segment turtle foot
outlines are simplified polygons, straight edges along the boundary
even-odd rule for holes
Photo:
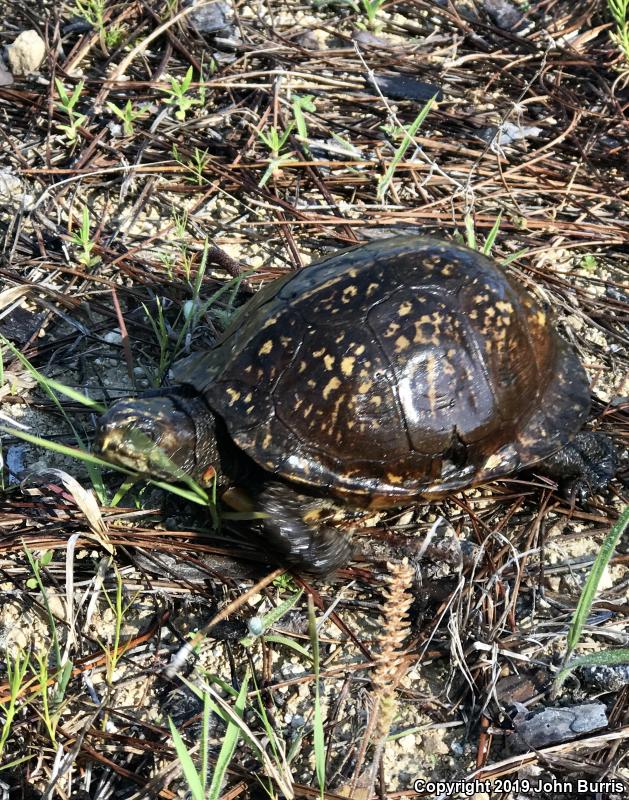
[[[298,572],[324,576],[347,564],[351,560],[352,548],[348,539],[335,527],[310,525],[304,519],[304,513],[309,510],[308,499],[303,497],[286,485],[277,483],[267,485],[257,497],[257,505],[269,516],[263,522],[265,538],[271,550],[281,562]]]
[[[618,469],[618,457],[612,440],[604,433],[582,431],[571,442],[540,464],[540,470],[559,481],[561,493],[566,497],[575,500],[583,506],[590,496],[605,490]]]

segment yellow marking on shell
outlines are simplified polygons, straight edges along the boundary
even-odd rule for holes
[[[488,292],[483,294],[479,294],[474,296],[473,301],[476,304],[483,304],[488,302],[489,300],[489,296]]]
[[[266,329],[274,325],[277,321],[278,320],[278,316],[277,315],[268,318],[262,327],[262,329]]]
[[[252,369],[253,368],[251,364],[244,369],[245,373],[251,373]]]
[[[335,361],[335,357],[330,355],[331,354],[326,354],[324,357],[324,362],[325,368],[329,371],[331,371],[334,365]]]
[[[355,351],[354,349],[355,354],[359,356],[363,354],[365,351],[365,345],[361,344],[362,345],[355,346]]]
[[[300,398],[295,402],[294,407],[293,405],[294,410],[298,410],[303,403],[303,398]]]
[[[246,408],[246,414],[249,415],[253,413],[255,409],[255,406],[253,405]]]
[[[369,399],[369,402],[374,404],[377,408],[379,408],[382,402],[382,398],[380,396],[376,395]],[[374,427],[379,427],[375,422],[374,423]]]
[[[401,326],[397,323],[391,322],[383,335],[387,338],[394,336]]]
[[[446,277],[450,276],[453,272],[454,270],[452,265],[448,264],[441,269],[441,274]]]
[[[303,414],[304,418],[307,418],[310,414],[311,413],[313,408],[313,404],[311,404],[305,409]]]
[[[312,355],[318,358],[324,355],[326,351],[324,347],[319,350],[315,351],[313,351]]]
[[[303,373],[306,369],[307,367],[307,363],[305,360],[301,360],[300,363],[298,371],[299,374]]]
[[[242,393],[230,387],[226,390],[228,395],[230,396],[229,406],[231,406],[240,399]]]
[[[346,334],[343,332],[342,332],[334,340],[336,344],[340,344],[344,339]]]
[[[485,351],[490,354],[494,348],[499,351],[503,350],[505,345],[507,330],[506,328],[495,328],[492,333],[491,337],[486,339],[485,344]],[[486,330],[481,332],[486,333]]]
[[[536,315],[536,319],[538,323],[540,326],[544,326],[546,323],[546,315],[542,310],[538,311]]]
[[[332,429],[336,424],[339,412],[340,407],[346,397],[346,393],[341,393],[335,402],[330,417],[331,422],[330,427],[330,433]]]
[[[344,356],[341,362],[341,370],[344,376],[350,376],[352,373],[354,368],[355,362],[355,358],[350,356]]]
[[[335,376],[333,376],[324,388],[322,393],[324,399],[328,399],[331,392],[337,389],[342,385],[340,379]]]
[[[392,484],[400,484],[403,482],[403,478],[400,476],[394,473],[389,472],[388,471],[387,476],[388,481]]]
[[[412,308],[412,303],[409,301],[405,301],[400,304],[398,311],[398,316],[406,316],[411,312]]]
[[[307,385],[311,388],[315,388],[316,384],[316,382],[314,379],[310,379],[307,381]]]
[[[430,344],[439,345],[440,324],[444,317],[437,311],[430,315],[423,314],[419,320],[414,323],[415,330],[414,343]],[[428,337],[422,330],[422,325],[432,325],[432,333]]]
[[[264,438],[262,443],[262,447],[265,449],[268,448],[271,443],[272,439],[272,437],[271,433],[267,433]]]
[[[485,312],[485,316],[490,319],[494,317],[496,313],[496,309],[491,306],[486,308]]]
[[[280,336],[280,341],[283,347],[286,347],[293,341],[291,337],[284,336]]]
[[[353,297],[357,295],[358,291],[356,285],[350,285],[346,286],[342,293],[341,301],[345,304],[349,303]]]
[[[249,403],[252,401],[253,397],[252,392],[248,392],[246,396],[244,398],[244,402]]]
[[[402,335],[395,340],[395,351],[399,353],[405,350],[409,347],[411,343],[409,339],[406,336]]]
[[[496,301],[496,308],[500,311],[509,314],[513,312],[513,306],[510,302],[506,301]]]
[[[367,286],[366,293],[366,297],[370,297],[379,287],[379,283],[372,282]]]
[[[470,311],[469,316],[469,318],[475,320],[478,318],[478,314],[477,310],[473,309],[475,310]]]
[[[269,339],[262,346],[258,352],[258,355],[262,356],[271,353],[273,346],[273,341]]]
[[[369,390],[372,387],[373,383],[372,381],[364,381],[359,385],[358,390],[359,394],[366,394]]]

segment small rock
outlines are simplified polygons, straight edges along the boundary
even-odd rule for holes
[[[229,3],[218,0],[216,2],[201,6],[190,13],[188,18],[190,23],[196,27],[199,32],[207,34],[213,34],[219,31],[223,31],[229,27],[232,17],[232,10]]]
[[[11,45],[7,46],[7,55],[10,69],[14,75],[24,76],[36,71],[43,61],[45,54],[45,44],[43,40],[35,30],[28,30],[22,32]]]
[[[444,730],[433,730],[422,734],[421,738],[422,742],[423,752],[428,755],[445,755],[449,753],[450,749],[448,745],[444,740]]]
[[[299,44],[307,50],[322,51],[329,49],[331,36],[328,32],[321,29],[312,29],[304,33],[298,40]]]
[[[386,37],[376,35],[366,30],[354,30],[352,33],[352,39],[362,46],[366,46],[375,47],[383,49],[391,49],[397,45]]]
[[[564,707],[546,707],[538,713],[529,711],[524,705],[516,702],[512,705],[517,712],[513,719],[513,726],[518,736],[513,745],[519,750],[527,750],[533,748],[540,748],[554,743],[570,741],[582,734],[606,727],[608,721],[605,704],[599,703],[589,703]]]
[[[380,91],[386,96],[395,99],[408,99],[426,102],[434,98],[438,101],[443,100],[443,92],[441,88],[434,84],[421,81],[407,75],[397,74],[399,75],[373,75],[374,81]]]
[[[598,665],[585,667],[582,671],[582,676],[585,683],[589,686],[599,690],[610,692],[610,691],[617,692],[629,684],[629,664],[616,664],[614,665]]]
[[[103,338],[106,343],[113,344],[121,344],[122,340],[122,336],[119,330],[117,329],[106,333]]]
[[[11,169],[0,169],[0,207],[6,205],[11,205],[21,199],[23,193],[22,188],[22,184],[18,176],[14,175]]]
[[[398,746],[402,752],[408,752],[413,753],[417,752],[418,743],[417,742],[417,737],[413,734],[408,734],[398,739]]]
[[[522,13],[513,5],[505,0],[485,0],[485,8],[494,23],[500,28],[504,30],[511,30],[516,31],[523,19]]]

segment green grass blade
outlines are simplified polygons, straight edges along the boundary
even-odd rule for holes
[[[629,663],[629,648],[620,648],[615,650],[611,650],[601,651],[577,657],[573,659],[558,672],[554,681],[553,691],[556,692],[560,689],[568,676],[576,669],[585,666],[598,666],[619,665]]]
[[[105,410],[105,406],[97,401],[85,395],[81,392],[71,387],[65,385],[53,379],[42,376],[43,381],[47,384],[47,386],[72,400],[103,414]]]
[[[435,101],[436,95],[427,101],[413,122],[405,131],[404,139],[397,149],[389,166],[386,170],[383,176],[379,179],[377,189],[377,198],[380,202],[387,192],[396,170],[417,131],[427,116]]]
[[[477,248],[477,243],[474,225],[474,221],[472,216],[469,213],[465,215],[464,223],[465,225],[466,239],[466,243],[469,248],[476,250]]]
[[[313,736],[315,760],[315,772],[320,792],[320,799],[324,797],[326,777],[325,769],[326,763],[324,730],[320,697],[320,651],[316,623],[316,619],[312,597],[308,595],[308,612],[309,632],[312,649],[312,657],[315,682],[315,692],[313,726]]]
[[[114,469],[127,475],[135,476],[135,473],[122,467],[110,463],[88,452],[56,442],[49,441],[17,429],[6,426],[0,426],[0,432],[19,438],[32,444],[56,452],[61,455],[68,456],[107,469]],[[208,505],[208,497],[206,492],[191,481],[195,489],[186,489],[164,481],[152,480],[151,483],[182,498],[200,505]],[[147,476],[140,476],[145,480]]]
[[[567,637],[567,659],[579,641],[598,588],[602,575],[612,556],[619,539],[629,525],[629,506],[626,506],[615,523],[610,530],[595,560],[590,573],[581,594]]]
[[[495,241],[500,228],[502,217],[502,212],[500,212],[493,225],[483,246],[482,250],[483,254],[489,256],[492,252]]]
[[[212,777],[212,779],[208,793],[208,800],[218,800],[225,775],[241,733],[240,729],[234,722],[230,721],[227,726],[227,728]],[[242,683],[234,709],[237,715],[242,719],[248,691],[249,677],[247,672]]]
[[[171,719],[169,718],[169,725],[172,738],[182,769],[184,775],[194,800],[205,800],[204,788],[202,784],[200,776],[182,738]]]
[[[283,645],[294,651],[309,661],[311,661],[312,657],[308,650],[290,638],[279,634],[268,634],[264,636],[265,641]]]

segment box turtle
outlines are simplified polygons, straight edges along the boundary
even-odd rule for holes
[[[579,492],[602,489],[615,472],[615,456],[610,440],[600,433],[579,432],[589,413],[590,397],[587,375],[570,345],[555,331],[543,306],[487,257],[465,247],[429,238],[406,236],[376,241],[340,252],[268,284],[240,309],[225,332],[210,349],[188,358],[174,370],[178,385],[141,398],[118,401],[99,421],[96,445],[108,460],[153,476],[172,480],[173,469],[164,467],[164,453],[177,468],[198,479],[216,477],[220,491],[236,484],[246,487],[256,508],[268,514],[261,522],[271,547],[292,567],[320,574],[333,570],[350,557],[348,542],[336,529],[308,518],[309,497],[335,497],[350,507],[379,509],[432,499],[504,476],[533,465]]]

